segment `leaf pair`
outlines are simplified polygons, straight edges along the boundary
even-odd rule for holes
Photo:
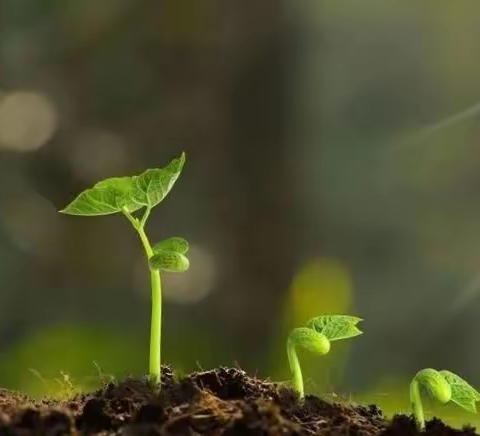
[[[169,272],[183,272],[189,269],[189,260],[185,255],[189,249],[189,244],[185,239],[178,237],[172,237],[158,243],[152,247],[154,254],[149,260],[149,262],[152,268]]]
[[[356,325],[363,319],[357,317],[345,315],[325,315],[311,319],[307,324],[308,327],[326,336],[326,338],[330,341],[345,339],[357,336],[363,333]]]
[[[472,413],[477,413],[476,402],[480,401],[480,393],[467,382],[457,375],[447,370],[437,371],[431,368],[420,371],[415,377],[419,383],[423,385],[432,396],[443,403],[451,401],[466,410]],[[450,395],[443,399],[439,396],[437,386],[445,385],[445,382],[449,385]]]
[[[180,157],[171,161],[166,167],[157,169],[149,169],[139,175],[109,178],[97,183],[93,187],[82,192],[68,205],[60,212],[72,215],[93,216],[114,214],[125,210],[131,213],[144,207],[152,208],[161,202],[167,195],[180,175],[185,162],[185,155],[183,152]]]

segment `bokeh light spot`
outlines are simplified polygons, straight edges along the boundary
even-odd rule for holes
[[[163,278],[165,299],[173,302],[186,304],[195,303],[207,297],[213,290],[217,275],[217,268],[215,260],[211,254],[201,246],[192,245],[187,255],[190,261],[190,267],[188,271],[184,273],[178,273],[164,274]]]
[[[352,301],[352,287],[350,273],[343,263],[335,259],[323,257],[312,259],[305,263],[299,270],[293,279],[290,291],[290,300],[288,304],[289,312],[293,317],[294,325],[299,325],[305,322],[310,318],[325,313],[343,313],[347,312],[351,309]]]
[[[218,268],[217,263],[213,256],[205,249],[197,245],[192,245],[187,255],[190,262],[190,266],[189,270],[183,273],[162,273],[162,293],[166,301],[183,304],[192,304],[200,301],[210,295],[215,286],[218,274]],[[142,293],[146,298],[150,298],[150,286],[148,270],[144,256],[139,256],[135,266],[134,281],[134,288]]]
[[[20,91],[9,93],[0,100],[0,148],[18,151],[28,151],[35,150],[44,145],[51,139],[58,126],[58,116],[55,107],[49,98],[41,94],[33,92]]]

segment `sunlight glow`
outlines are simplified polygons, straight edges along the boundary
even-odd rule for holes
[[[35,92],[19,91],[10,93],[0,99],[0,148],[17,151],[28,151],[35,150],[46,144],[51,138],[58,127],[58,114],[51,100],[47,96]]]

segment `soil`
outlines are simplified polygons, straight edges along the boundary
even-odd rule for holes
[[[398,415],[392,421],[386,420],[377,406],[355,406],[338,403],[331,404],[313,396],[308,396],[301,402],[293,391],[280,385],[249,377],[242,369],[224,368],[191,374],[180,380],[175,379],[170,369],[165,367],[163,371],[161,393],[155,392],[145,380],[129,379],[119,383],[110,383],[98,391],[78,396],[66,401],[34,401],[20,394],[0,389],[0,435],[188,435],[309,435],[380,436],[449,435],[476,435],[473,427],[455,431],[436,418],[429,421],[425,432],[419,433],[410,417]]]

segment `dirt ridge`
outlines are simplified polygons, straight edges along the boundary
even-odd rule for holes
[[[170,368],[164,366],[162,378],[162,389],[160,393],[151,388],[146,379],[128,379],[118,383],[110,383],[98,391],[77,396],[67,401],[34,401],[23,395],[0,389],[0,435],[24,436],[35,435],[186,435],[269,435],[414,436],[418,435],[465,436],[476,436],[474,428],[453,429],[437,419],[430,420],[424,433],[417,432],[412,418],[400,414],[391,421],[387,421],[377,406],[356,406],[339,403],[329,403],[317,397],[308,395],[301,402],[293,391],[280,385],[250,377],[242,370],[235,368],[218,368],[214,370],[193,373],[179,380],[175,378]]]

